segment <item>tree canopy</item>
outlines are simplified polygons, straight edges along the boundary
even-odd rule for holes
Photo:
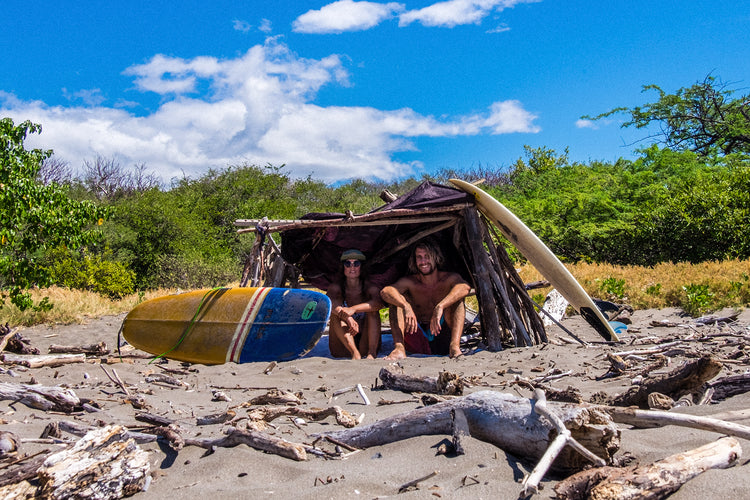
[[[717,78],[709,75],[704,80],[689,87],[683,87],[671,95],[655,84],[643,86],[643,92],[655,90],[659,97],[656,101],[631,108],[619,107],[594,117],[584,116],[583,118],[596,120],[622,112],[630,114],[630,119],[621,124],[623,128],[634,126],[640,130],[655,124],[660,130],[651,137],[662,137],[662,144],[671,149],[687,149],[705,156],[713,154],[750,153],[750,95],[734,96],[735,92]]]
[[[29,133],[41,133],[41,125],[26,121],[16,126],[11,118],[1,118],[0,123],[0,221],[0,289],[2,293],[1,305],[7,297],[22,310],[34,306],[27,289],[32,286],[45,286],[49,284],[46,269],[38,263],[46,251],[58,246],[77,248],[94,242],[101,235],[94,227],[102,224],[109,210],[87,201],[77,201],[70,198],[61,186],[55,183],[43,184],[38,179],[42,163],[52,152],[38,149],[28,150],[24,147],[24,141]]]

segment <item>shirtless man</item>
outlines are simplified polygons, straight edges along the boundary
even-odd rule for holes
[[[340,270],[337,280],[329,286],[327,293],[332,303],[331,316],[329,326],[329,350],[333,357],[348,357],[352,359],[360,359],[364,356],[368,359],[376,358],[380,343],[381,324],[379,310],[382,306],[378,287],[369,282],[364,265],[366,258],[363,253],[355,249],[350,249],[342,253],[340,260]]]
[[[391,328],[395,347],[387,358],[392,359],[405,358],[407,353],[438,354],[449,354],[452,359],[461,355],[460,339],[464,324],[465,314],[464,298],[470,293],[470,286],[459,274],[438,270],[444,260],[440,250],[434,245],[428,242],[420,242],[415,247],[409,262],[410,275],[404,277],[381,291],[381,298],[390,305]]]

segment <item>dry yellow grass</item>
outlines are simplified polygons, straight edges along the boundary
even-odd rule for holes
[[[677,307],[700,313],[725,307],[747,307],[750,303],[750,260],[731,260],[719,262],[706,262],[698,264],[680,263],[665,263],[650,267],[582,263],[566,266],[590,296],[622,303],[626,303],[638,309]],[[518,271],[525,282],[543,280],[542,276],[532,266],[525,266]],[[549,289],[541,289],[530,292],[536,295],[548,293]]]
[[[636,309],[681,307],[692,314],[698,314],[727,307],[737,308],[750,306],[750,260],[732,260],[720,262],[661,264],[651,267],[625,266],[581,263],[567,266],[590,296],[632,305]],[[120,300],[112,300],[91,292],[52,287],[45,289],[31,291],[36,303],[46,296],[54,306],[49,312],[21,311],[7,303],[0,311],[0,323],[13,325],[58,324],[80,323],[89,318],[120,314],[129,311],[141,301],[177,292],[173,289],[161,289],[130,295]],[[527,283],[544,279],[538,271],[527,265],[518,270],[522,280]],[[531,295],[539,302],[551,288],[531,290]],[[475,299],[468,305],[476,307]]]
[[[23,312],[6,301],[6,305],[0,310],[0,323],[5,324],[30,326],[36,324],[63,324],[82,323],[88,318],[93,318],[110,315],[116,315],[130,310],[141,301],[175,292],[177,290],[155,290],[139,294],[132,294],[120,300],[113,300],[90,291],[73,290],[54,286],[49,288],[32,290],[31,294],[36,304],[46,296],[54,306],[48,311],[38,311],[28,310]]]

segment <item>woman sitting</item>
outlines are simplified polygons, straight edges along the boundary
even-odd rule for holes
[[[359,359],[363,358],[376,359],[380,343],[381,324],[379,310],[383,307],[379,288],[368,281],[364,265],[366,258],[360,250],[353,249],[342,252],[341,265],[338,280],[329,286],[327,293],[332,303],[332,309],[329,330],[329,348],[332,356]]]

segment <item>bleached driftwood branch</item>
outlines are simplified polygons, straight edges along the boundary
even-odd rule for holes
[[[736,438],[724,437],[714,442],[686,452],[676,454],[648,465],[624,468],[608,467],[587,470],[571,476],[557,484],[554,489],[559,499],[572,500],[594,498],[598,500],[663,499],[678,489],[689,480],[707,470],[715,468],[729,468],[741,458],[741,448]]]
[[[58,499],[83,498],[100,500],[117,499],[134,494],[146,488],[150,480],[149,472],[150,468],[148,453],[142,450],[127,436],[124,428],[120,426],[109,426],[90,431],[71,447],[47,456],[42,463],[34,461],[31,467],[18,482],[5,484],[0,487],[0,497],[21,499],[32,498]]]
[[[606,465],[605,461],[581,445],[572,437],[571,433],[566,427],[564,422],[552,411],[547,407],[545,394],[543,390],[536,388],[534,392],[535,398],[534,411],[549,420],[555,428],[557,435],[551,443],[546,451],[533,470],[524,481],[521,496],[525,497],[537,493],[539,483],[547,472],[555,459],[566,446],[570,446],[583,456],[596,465],[601,467]]]
[[[4,383],[0,383],[0,400],[10,400],[21,403],[32,408],[47,411],[59,411],[67,413],[72,411],[81,404],[77,395],[70,389],[66,389],[59,387],[50,387],[39,385]]]
[[[673,425],[711,431],[746,439],[750,439],[750,426],[703,416],[698,416],[659,410],[643,410],[630,408],[612,407],[600,407],[612,416],[613,421],[638,427],[655,427]]]
[[[16,364],[30,368],[51,367],[59,367],[67,364],[82,363],[86,361],[86,354],[67,354],[45,355],[25,355],[6,353],[2,355],[4,363],[9,364]]]
[[[488,391],[479,391],[467,396],[461,397],[380,420],[372,424],[323,434],[358,448],[365,448],[389,443],[422,435],[453,434],[452,409],[460,409],[465,415],[471,437],[491,443],[520,458],[535,462],[543,456],[556,432],[554,425],[533,411],[531,400],[510,394]],[[585,447],[606,461],[610,460],[619,447],[620,432],[607,413],[598,408],[565,403],[547,403],[551,410],[560,417],[575,439]],[[552,464],[551,470],[576,471],[589,462],[577,452],[567,446]]]

